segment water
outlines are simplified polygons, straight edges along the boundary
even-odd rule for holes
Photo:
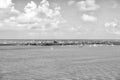
[[[103,46],[93,47],[85,46],[81,48],[80,46],[1,46],[0,49],[0,80],[120,80],[120,46]]]

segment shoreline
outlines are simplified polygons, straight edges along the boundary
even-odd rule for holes
[[[110,45],[108,46],[120,45],[120,41],[118,40],[119,41],[113,40],[12,40],[14,41],[10,40],[3,40],[5,41],[0,41],[0,46],[70,46],[68,45],[73,46],[80,46],[89,45],[93,46],[100,45]]]

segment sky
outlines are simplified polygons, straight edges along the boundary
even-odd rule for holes
[[[120,0],[0,0],[0,39],[120,39]]]

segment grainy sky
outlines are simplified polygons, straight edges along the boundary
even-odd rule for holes
[[[26,39],[120,39],[120,0],[0,0],[0,39]]]

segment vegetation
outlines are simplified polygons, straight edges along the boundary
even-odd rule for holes
[[[18,46],[23,45],[29,46],[27,45],[36,46],[57,46],[55,45],[60,46],[63,45],[61,46],[70,45],[83,45],[81,46],[88,45],[120,45],[120,41],[118,40],[36,40],[38,41],[34,40],[23,41],[25,40],[21,41],[10,41],[12,42],[6,41],[0,42],[0,46],[13,46],[20,45]]]

